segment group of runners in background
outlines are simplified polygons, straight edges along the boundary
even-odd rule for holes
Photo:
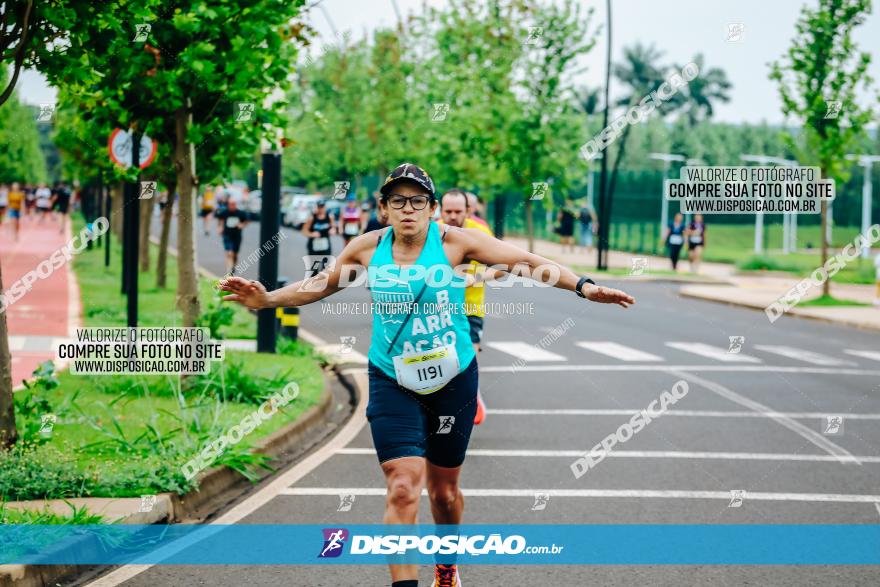
[[[665,229],[664,239],[673,268],[676,272],[681,251],[686,241],[688,248],[688,256],[691,272],[698,273],[703,251],[706,244],[706,228],[702,214],[696,214],[690,222],[686,224],[682,213],[676,213],[673,220]]]
[[[36,185],[23,185],[17,181],[10,184],[0,184],[0,225],[7,223],[13,235],[14,240],[18,241],[22,219],[31,218],[38,222],[45,222],[52,214],[59,225],[59,231],[63,231],[66,217],[69,211],[73,194],[64,182],[58,181],[51,188],[45,183],[40,183]]]

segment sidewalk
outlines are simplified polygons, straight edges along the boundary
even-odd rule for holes
[[[56,339],[63,339],[73,335],[79,320],[79,292],[69,264],[65,264],[45,278],[34,281],[30,290],[6,310],[12,360],[12,372],[13,388],[19,387],[24,379],[28,379],[39,363],[54,358],[53,345]],[[8,218],[0,227],[0,261],[2,268],[4,289],[8,290],[12,284],[34,269],[54,252],[71,239],[70,221],[62,235],[56,219],[48,218],[41,224],[35,217],[23,218],[18,242],[14,242]]]
[[[682,296],[748,307],[763,310],[800,282],[804,277],[773,272],[767,276],[753,273],[737,274],[736,267],[731,264],[702,262],[699,275],[688,274],[689,264],[684,256],[679,266],[680,276],[666,275],[614,276],[619,279],[646,281],[672,280],[683,282],[680,292]],[[880,307],[847,306],[839,307],[808,307],[794,306],[787,314],[821,320],[854,327],[880,330]],[[561,253],[561,245],[549,241],[535,240],[535,253],[567,265],[595,266],[595,249],[590,253]],[[631,270],[633,257],[647,258],[647,270],[671,270],[670,260],[663,257],[617,251],[611,251],[609,255],[609,268]],[[832,283],[832,295],[836,298],[871,304],[875,293],[875,285],[842,284]],[[821,286],[814,286],[803,296],[802,302],[821,296]],[[513,237],[504,240],[525,249],[528,243],[525,238]]]

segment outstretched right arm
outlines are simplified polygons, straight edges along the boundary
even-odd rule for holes
[[[343,250],[339,257],[333,260],[330,265],[317,275],[307,278],[270,292],[258,281],[249,280],[239,277],[233,277],[219,281],[218,288],[231,294],[223,297],[223,301],[234,301],[253,309],[302,306],[318,301],[343,289],[339,284],[343,272],[353,272],[365,266],[361,259],[369,259],[369,254],[375,246],[376,238],[375,234],[366,234],[353,239]],[[348,284],[353,280],[353,276],[347,275]]]

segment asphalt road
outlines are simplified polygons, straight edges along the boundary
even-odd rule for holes
[[[486,317],[484,352],[480,355],[481,389],[490,410],[486,422],[474,431],[463,475],[466,523],[511,523],[878,524],[880,508],[871,497],[880,493],[880,354],[877,334],[803,319],[785,318],[771,325],[762,312],[678,297],[676,284],[620,282],[606,282],[634,294],[638,303],[628,310],[588,303],[567,292],[549,288],[515,287],[488,291],[487,302],[520,303],[525,312]],[[475,566],[462,568],[464,585],[877,585],[880,571],[869,567],[717,566]],[[363,425],[348,442],[302,478],[243,518],[241,523],[291,523],[339,525],[381,522],[384,482],[374,454],[368,426]],[[389,585],[387,569],[380,566],[155,567],[133,575],[108,575],[97,587],[335,585]],[[355,288],[303,309],[301,327],[329,342],[355,336],[354,350],[367,354],[372,317],[366,314],[339,314],[342,304],[369,301],[365,288]],[[679,380],[687,381],[689,391],[667,415],[652,422],[580,479],[573,477],[571,463]],[[298,280],[303,274],[304,238],[284,228],[288,237],[281,242],[281,273]],[[220,238],[199,236],[199,263],[218,274],[223,272]],[[567,323],[568,330],[536,356],[534,347],[553,329]],[[257,248],[258,225],[248,227],[241,256]],[[842,433],[828,434],[827,416],[843,415]],[[351,511],[338,511],[342,494],[356,496]],[[730,336],[744,336],[741,352],[729,353]],[[740,507],[731,507],[733,490],[747,491]],[[427,501],[422,499],[420,521],[431,520]],[[430,585],[430,568],[424,567],[420,583]],[[542,508],[535,494],[551,494]],[[256,277],[256,267],[249,267],[244,276]]]

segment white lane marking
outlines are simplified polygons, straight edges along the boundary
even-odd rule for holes
[[[596,498],[663,498],[714,499],[730,501],[731,495],[730,491],[654,490],[600,489],[567,490],[555,489],[472,489],[462,488],[462,492],[465,496],[478,497],[524,497],[533,498],[536,493],[548,494],[553,497]],[[880,501],[880,495],[847,494],[793,493],[759,492],[746,491],[747,500],[767,501],[837,502],[842,503],[875,503]],[[386,496],[386,489],[367,487],[357,488],[289,487],[282,491],[280,495],[295,496],[337,496],[341,494],[350,494],[358,496]],[[423,488],[422,495],[427,497],[427,491]]]
[[[511,355],[518,359],[526,361],[566,361],[565,357],[551,352],[534,345],[522,342],[487,342],[487,346],[494,349]]]
[[[715,360],[732,363],[761,363],[760,359],[740,353],[730,353],[727,349],[697,342],[666,342],[665,345],[682,351],[691,353]]]
[[[848,368],[808,367],[751,365],[600,365],[537,365],[533,366],[525,365],[518,367],[510,365],[502,366],[486,366],[480,365],[480,373],[495,373],[514,372],[518,374],[524,372],[567,372],[590,371],[627,372],[642,371],[651,372],[699,371],[710,372],[732,372],[739,373],[750,372],[773,373],[814,374],[880,376],[880,370]]]
[[[580,347],[624,361],[641,361],[646,362],[663,361],[661,357],[630,347],[610,341],[580,341],[575,344]]]
[[[874,351],[870,351],[850,349],[845,349],[844,352],[851,355],[869,359],[877,361],[880,361],[880,352]]]
[[[832,442],[815,430],[800,423],[791,418],[785,417],[758,402],[741,395],[722,385],[689,373],[679,371],[672,374],[689,381],[703,386],[722,397],[754,411],[764,413],[783,426],[796,433],[816,446],[837,457],[839,462],[861,464],[859,460],[845,449]]]
[[[20,351],[24,348],[26,336],[8,336],[9,350],[12,351]]]
[[[204,533],[200,532],[172,543],[162,549],[161,553],[171,555],[182,550],[211,535],[211,525],[233,525],[263,506],[278,495],[287,487],[297,482],[329,458],[339,449],[350,443],[357,435],[366,422],[365,412],[368,383],[366,374],[355,374],[355,380],[360,392],[357,406],[352,417],[334,438],[290,469],[284,472],[261,489],[207,525]],[[155,564],[133,564],[123,566],[88,584],[88,587],[115,587],[151,568]]]
[[[875,502],[875,507],[877,510],[879,515],[880,513],[880,502]]]
[[[798,348],[781,345],[760,345],[753,345],[756,349],[821,366],[849,365],[852,366],[856,364],[854,362],[837,359],[818,353]]]
[[[785,461],[818,462],[838,462],[838,457],[832,455],[772,453],[718,452],[690,451],[629,451],[611,450],[604,455],[611,458],[677,459],[730,460]],[[585,450],[547,450],[489,449],[468,449],[468,456],[511,457],[527,457],[544,458],[579,457],[584,456]],[[337,454],[342,455],[375,456],[375,448],[357,448],[347,447],[339,450]],[[880,464],[880,456],[861,456],[855,457],[864,463]]]
[[[828,413],[808,412],[772,412],[766,413],[746,411],[715,411],[671,409],[664,413],[664,417],[675,416],[690,417],[769,418],[779,416],[797,419],[816,419],[822,421],[827,417]],[[644,408],[633,408],[631,409],[490,409],[486,410],[487,415],[500,415],[523,416],[541,415],[580,416],[631,416]],[[876,413],[858,414],[845,413],[845,420],[880,420],[880,414]]]

